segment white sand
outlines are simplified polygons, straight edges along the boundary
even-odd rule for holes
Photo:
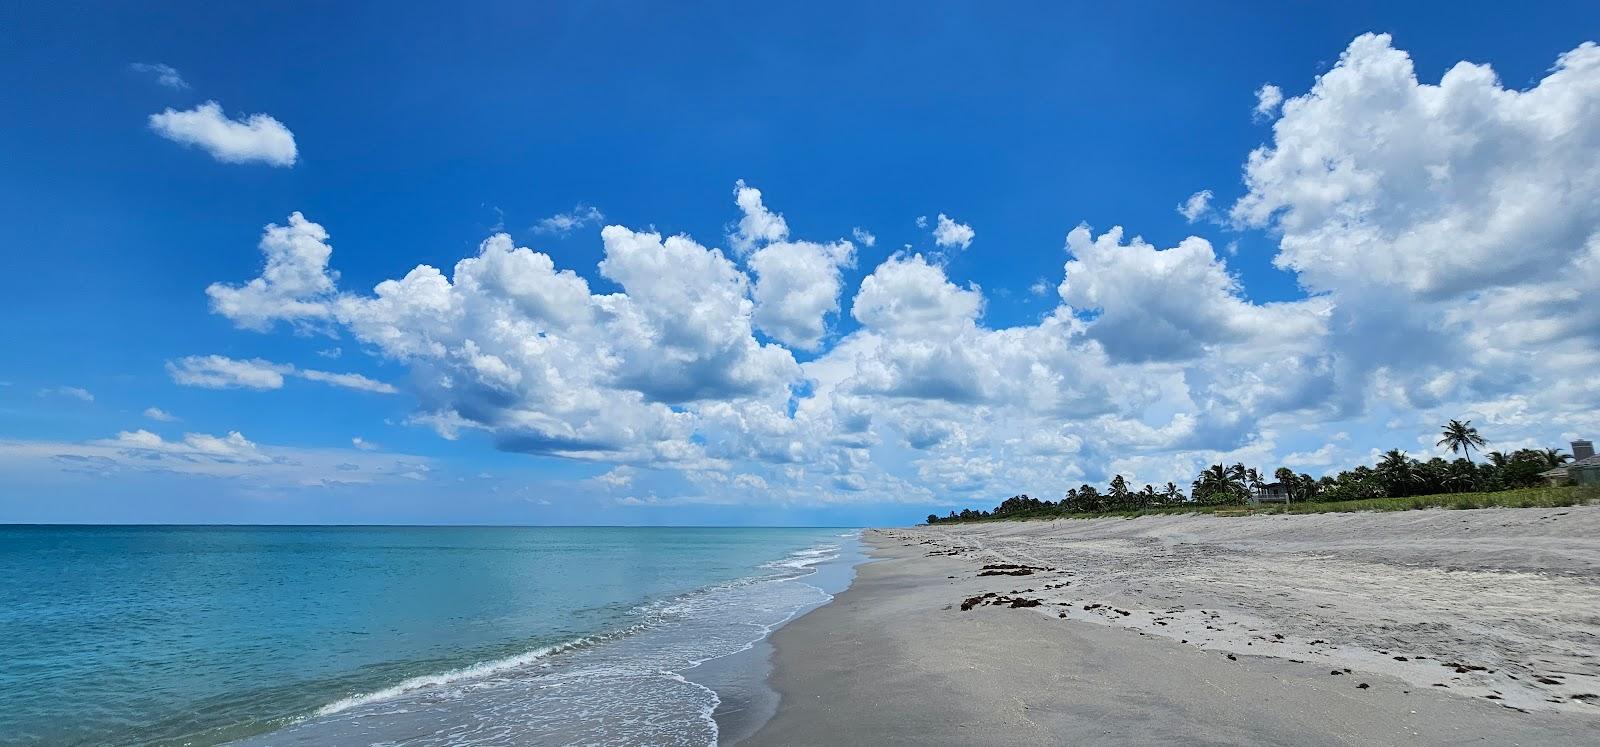
[[[752,745],[929,744],[1112,744],[1454,745],[1463,744],[1600,745],[1600,692],[1600,507],[1222,518],[1197,516],[958,525],[868,532],[876,560],[861,567],[857,581],[835,600],[776,632],[773,685],[783,696],[774,719],[744,743]],[[986,594],[1040,601],[1036,607],[984,604],[962,612],[961,600]],[[991,562],[1056,568],[1018,577],[977,575]]]
[[[1472,697],[1494,696],[1502,705],[1530,710],[1561,710],[1600,717],[1600,507],[1560,509],[1492,509],[1232,517],[1186,516],[989,523],[910,530],[903,535],[933,548],[953,548],[975,561],[1053,566],[1064,571],[1010,579],[1008,592],[1070,581],[1068,587],[1028,593],[1076,620],[1126,627],[1208,649],[1297,660],[1391,675],[1416,685]]]

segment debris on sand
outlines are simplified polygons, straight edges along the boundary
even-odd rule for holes
[[[979,576],[1027,576],[1047,569],[1015,564],[990,564],[981,566]]]

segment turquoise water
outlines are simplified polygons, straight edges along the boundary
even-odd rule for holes
[[[0,744],[216,744],[271,733],[264,743],[548,743],[587,742],[704,744],[715,739],[713,691],[680,675],[703,660],[741,651],[793,614],[828,597],[804,578],[851,540],[839,529],[253,527],[0,527]]]

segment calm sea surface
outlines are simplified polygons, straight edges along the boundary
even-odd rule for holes
[[[717,738],[715,688],[692,680],[699,663],[748,650],[782,621],[829,598],[812,575],[854,552],[855,532],[837,529],[256,527],[0,527],[0,744],[367,744],[582,743],[706,745]]]

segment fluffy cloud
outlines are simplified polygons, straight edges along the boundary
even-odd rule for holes
[[[327,242],[329,233],[320,225],[307,220],[298,211],[290,215],[287,225],[268,224],[258,245],[265,258],[265,266],[260,275],[242,286],[214,283],[206,289],[213,311],[227,317],[242,328],[264,331],[279,320],[302,325],[326,319],[330,313],[329,301],[338,275],[327,270],[332,248]]]
[[[1233,207],[1233,218],[1248,226],[1272,226],[1284,233],[1276,265],[1297,272],[1309,289],[1329,291],[1358,278],[1418,297],[1449,297],[1561,273],[1591,250],[1600,216],[1600,163],[1591,158],[1600,136],[1600,46],[1586,44],[1561,56],[1551,74],[1527,92],[1505,89],[1488,66],[1458,63],[1435,85],[1418,83],[1410,56],[1392,47],[1388,35],[1367,35],[1357,38],[1308,94],[1288,100],[1274,128],[1274,143],[1250,154],[1245,178],[1250,191]]]
[[[852,315],[866,328],[894,332],[913,331],[938,332],[961,329],[973,323],[983,308],[982,292],[975,286],[963,289],[950,282],[942,270],[919,255],[897,255],[888,259],[863,281],[852,305]]]
[[[805,350],[814,350],[819,347],[826,329],[826,316],[838,311],[842,280],[842,269],[854,266],[854,247],[848,242],[838,242],[826,245],[808,242],[780,242],[767,245],[750,255],[747,262],[757,278],[753,291],[755,306],[753,322],[764,332],[786,345]]]
[[[1212,190],[1201,190],[1194,193],[1176,208],[1179,214],[1183,216],[1189,223],[1193,223],[1210,211],[1210,203],[1213,197]]]
[[[169,65],[161,63],[131,63],[128,68],[136,72],[153,76],[158,84],[170,88],[181,90],[188,89],[189,85],[182,77],[178,70]]]
[[[948,248],[957,247],[964,249],[968,248],[975,237],[975,230],[969,225],[960,223],[940,212],[937,217],[937,222],[932,232],[937,246]]]
[[[1065,277],[1058,290],[1062,299],[1076,310],[1096,312],[1087,334],[1101,343],[1114,359],[1133,362],[1193,359],[1216,345],[1268,347],[1281,352],[1290,349],[1314,349],[1325,330],[1327,308],[1318,301],[1254,305],[1240,297],[1241,287],[1204,239],[1190,237],[1171,249],[1159,250],[1136,237],[1125,245],[1120,226],[1093,239],[1087,226],[1079,226],[1069,233],[1066,246],[1074,259],[1065,265]]]
[[[865,229],[858,227],[854,227],[851,232],[852,236],[856,242],[865,247],[870,248],[875,246],[877,240],[875,235]]]
[[[1251,153],[1246,166],[1247,194],[1233,206],[1232,217],[1241,226],[1268,228],[1282,235],[1274,263],[1334,303],[1332,327],[1347,408],[1359,411],[1368,397],[1398,408],[1434,411],[1501,411],[1506,395],[1526,395],[1549,422],[1590,429],[1596,421],[1575,404],[1600,397],[1590,372],[1600,360],[1600,323],[1580,301],[1600,285],[1600,164],[1592,156],[1600,142],[1600,48],[1588,42],[1560,56],[1548,75],[1528,90],[1505,89],[1489,66],[1458,62],[1435,84],[1419,82],[1410,56],[1392,47],[1388,35],[1359,36],[1307,93],[1284,101],[1270,143]]]
[[[1282,92],[1279,87],[1271,84],[1263,84],[1256,92],[1257,102],[1253,110],[1254,117],[1259,120],[1271,118],[1277,111],[1283,100]]]
[[[738,180],[734,191],[736,202],[743,215],[729,235],[730,244],[738,254],[747,254],[761,243],[782,241],[788,237],[789,229],[783,216],[767,209],[763,203],[762,194],[758,189],[747,186],[743,180]]]
[[[616,321],[610,326],[621,357],[617,382],[656,401],[670,403],[755,395],[782,391],[799,373],[792,355],[783,347],[756,342],[752,332],[754,305],[749,296],[749,278],[717,250],[706,248],[681,235],[663,239],[659,234],[635,232],[619,226],[609,226],[602,232],[607,256],[598,266],[601,274],[623,286],[627,295],[608,304]]]
[[[227,163],[260,162],[275,166],[291,166],[297,161],[298,153],[293,133],[279,121],[266,114],[253,114],[241,121],[228,118],[215,101],[208,101],[191,110],[179,111],[170,108],[149,117],[149,127],[161,136],[178,143],[202,148],[219,161]]]
[[[212,305],[215,310],[252,329],[313,318],[340,326],[373,351],[411,369],[410,386],[421,406],[410,422],[430,425],[447,437],[482,431],[501,449],[650,467],[654,484],[680,474],[684,500],[738,500],[758,480],[772,501],[917,500],[993,489],[1011,479],[1040,486],[1088,471],[1059,461],[1067,455],[1086,460],[1129,446],[1154,450],[1213,433],[1239,439],[1257,414],[1301,400],[1301,377],[1227,376],[1229,369],[1299,360],[1291,338],[1318,340],[1315,304],[1251,306],[1203,240],[1162,252],[1111,232],[1094,241],[1084,229],[1073,234],[1063,304],[1038,324],[1004,329],[984,327],[982,289],[959,285],[921,254],[896,254],[875,268],[857,288],[848,311],[861,327],[823,348],[827,316],[840,308],[843,269],[853,262],[852,244],[791,240],[751,187],[740,185],[735,194],[742,214],[760,219],[735,231],[749,238],[748,273],[719,251],[690,239],[608,225],[601,233],[605,256],[596,269],[622,291],[598,295],[584,277],[502,234],[490,237],[448,274],[426,265],[378,284],[370,295],[337,290],[323,252],[282,252],[283,241],[262,241],[264,254],[303,258],[298,283],[261,278],[222,289],[253,288],[268,303]],[[1164,355],[1163,364],[1147,367],[1162,339],[1111,333],[1142,324],[1203,334],[1203,344]],[[1172,295],[1219,307],[1199,313],[1178,303],[1141,310],[1147,293]],[[304,375],[279,363],[224,361],[261,376]],[[326,233],[302,218],[289,221],[318,247],[327,247]],[[821,351],[815,360],[799,366],[787,347]],[[176,366],[184,375],[199,376],[227,366],[207,365]],[[736,466],[749,478],[737,486],[725,471]],[[893,455],[905,448],[924,454],[909,461]]]
[[[399,391],[391,385],[355,373],[335,373],[317,370],[301,369],[289,364],[281,364],[259,359],[240,360],[217,355],[191,356],[167,363],[167,369],[174,382],[186,386],[217,389],[240,388],[263,390],[274,390],[283,387],[285,376],[292,376],[345,388],[368,392],[391,394]]]
[[[503,233],[485,240],[475,255],[457,263],[451,277],[422,265],[400,279],[381,282],[370,296],[345,294],[328,304],[331,313],[357,337],[387,357],[411,366],[425,421],[451,436],[463,429],[487,430],[502,449],[588,458],[693,461],[701,457],[681,407],[699,400],[762,395],[782,397],[799,369],[786,349],[754,339],[748,279],[722,254],[683,237],[668,237],[611,226],[601,232],[606,251],[599,272],[623,287],[624,293],[591,294],[587,281],[570,270],[558,270],[549,256],[516,246]]]

